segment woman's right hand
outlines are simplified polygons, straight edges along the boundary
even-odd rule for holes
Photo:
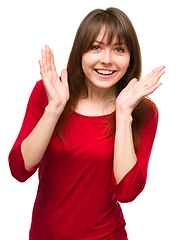
[[[44,51],[44,49],[41,50],[42,54],[42,60],[39,60],[40,69],[40,73],[47,93],[48,101],[48,107],[49,107],[60,115],[62,112],[69,98],[69,92],[68,79],[67,72],[64,68],[61,72],[61,80],[59,77],[56,70],[53,53],[49,46],[47,44]]]

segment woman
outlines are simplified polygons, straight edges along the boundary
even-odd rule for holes
[[[23,124],[17,139],[9,155],[9,162],[12,175],[19,181],[26,181],[39,167],[39,185],[33,211],[29,240],[66,240],[96,239],[124,240],[128,238],[125,228],[125,221],[118,201],[123,202],[133,201],[145,187],[148,163],[157,127],[158,115],[156,106],[146,96],[152,93],[162,84],[158,82],[163,73],[165,66],[161,66],[155,69],[146,77],[140,80],[141,70],[141,56],[137,36],[132,24],[128,18],[120,9],[110,8],[106,10],[98,9],[90,12],[82,22],[78,29],[68,63],[67,70],[62,70],[60,79],[56,71],[53,54],[49,46],[42,50],[42,60],[39,61],[42,80],[35,85],[29,100]]]

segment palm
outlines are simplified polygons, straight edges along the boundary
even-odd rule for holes
[[[40,72],[47,94],[48,98],[48,102],[56,107],[58,107],[64,104],[68,101],[69,97],[69,91],[67,79],[67,74],[66,70],[62,70],[61,75],[61,81],[57,73],[54,61],[53,53],[50,48],[46,45],[46,50],[42,50],[42,60],[39,61],[40,67]]]
[[[161,66],[159,67],[154,69],[148,76],[144,78],[139,81],[136,79],[132,79],[129,83],[126,88],[122,90],[116,100],[116,105],[118,108],[119,109],[123,111],[126,110],[132,112],[141,99],[146,96],[154,92],[161,84],[162,83],[158,82],[160,78],[165,72],[163,69],[165,68],[165,66]]]

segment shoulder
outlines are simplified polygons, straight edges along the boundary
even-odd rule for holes
[[[142,100],[144,100],[145,104],[149,110],[150,112],[150,116],[157,115],[158,115],[158,109],[156,105],[150,98],[146,97]]]
[[[145,104],[147,105],[149,109],[151,114],[157,114],[158,113],[158,109],[156,105],[150,98],[146,97],[144,99]]]
[[[133,119],[134,119],[133,123],[134,129],[139,129],[138,131],[145,127],[151,120],[154,120],[156,123],[158,120],[158,109],[154,102],[149,98],[147,96],[140,101],[132,113]]]
[[[37,81],[33,90],[34,93],[38,95],[41,95],[43,97],[47,97],[46,91],[42,80],[38,80],[40,81]]]
[[[37,81],[34,88],[35,88],[37,92],[44,94],[46,94],[45,88],[42,80],[38,80],[40,81]]]
[[[158,109],[156,105],[150,98],[147,97],[143,99],[145,107],[146,113],[145,121],[145,125],[146,125],[152,122],[157,125],[158,123],[158,118],[159,114]]]
[[[39,80],[35,85],[33,89],[30,97],[29,102],[32,105],[37,106],[39,107],[41,111],[45,111],[44,110],[48,103],[48,100],[45,88],[42,80]]]

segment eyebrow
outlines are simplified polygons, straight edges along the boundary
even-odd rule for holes
[[[118,43],[114,43],[113,46],[125,45],[125,43],[117,42]],[[103,45],[107,45],[105,43],[97,40],[93,41],[96,42],[98,42],[96,43]]]

